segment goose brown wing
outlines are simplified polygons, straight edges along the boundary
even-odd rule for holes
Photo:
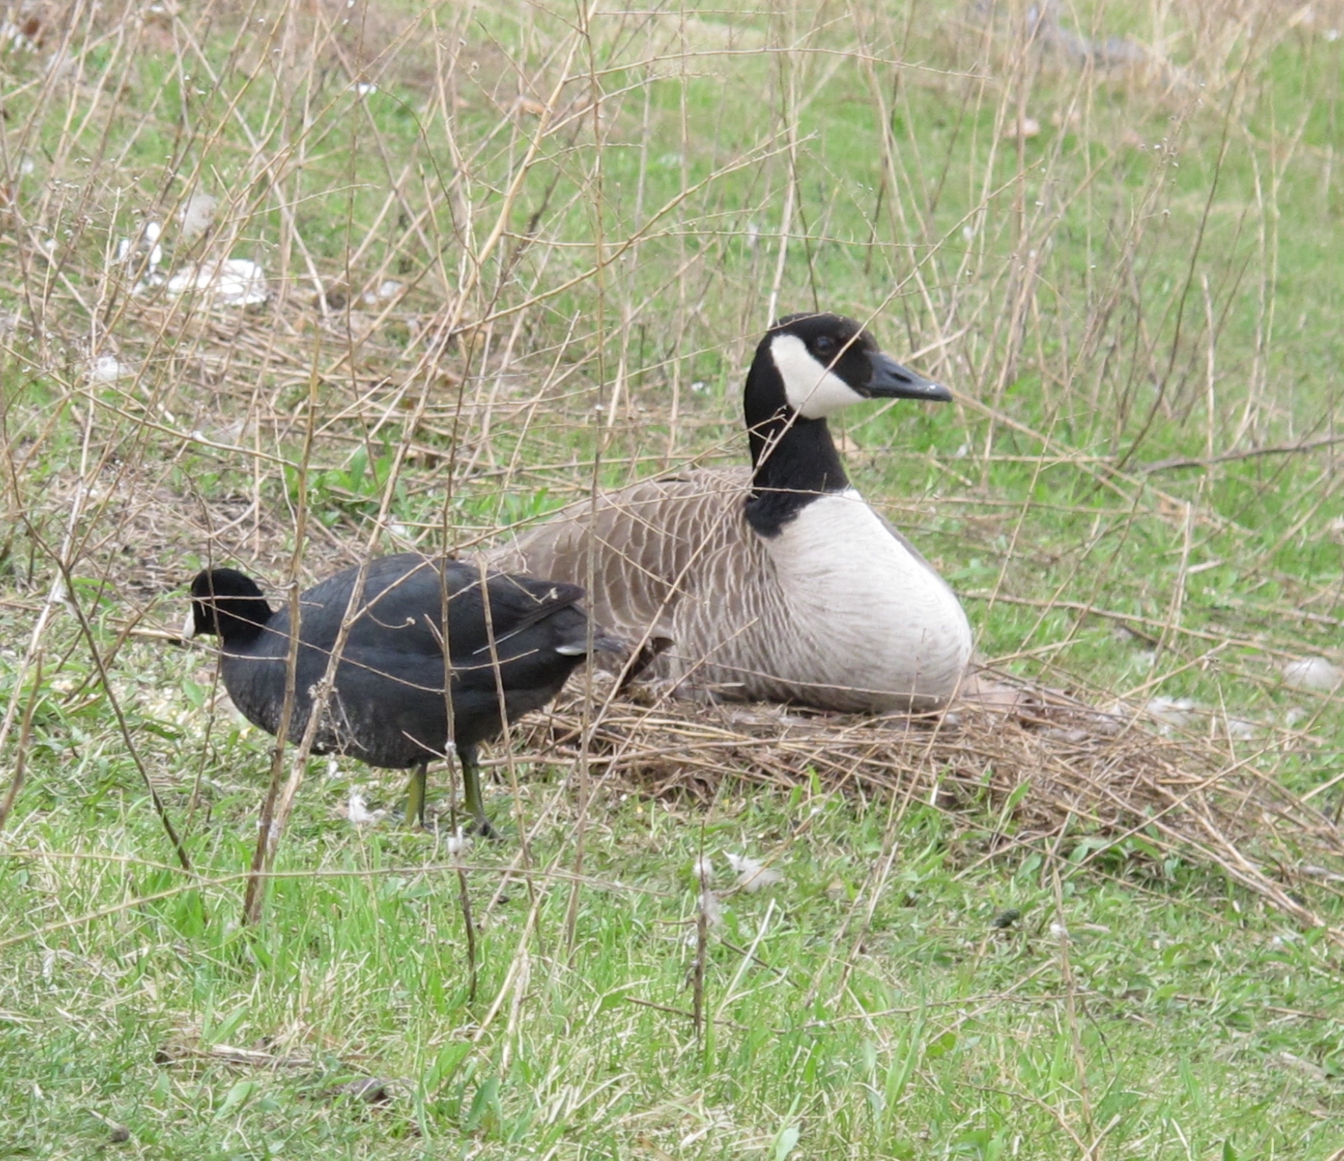
[[[543,525],[494,550],[487,558],[494,568],[582,586],[588,590],[587,604],[592,617],[632,648],[659,650],[676,640],[673,625],[676,606],[696,582],[695,563],[730,539],[743,535],[742,507],[750,484],[750,473],[743,469],[701,470],[635,484],[564,508]]]

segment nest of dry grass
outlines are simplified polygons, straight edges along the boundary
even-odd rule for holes
[[[525,725],[529,745],[574,753],[586,739],[589,767],[607,782],[658,795],[684,793],[712,799],[726,779],[784,790],[816,777],[832,790],[905,804],[924,802],[973,820],[993,834],[992,850],[1005,851],[1024,842],[1060,843],[1067,837],[1104,837],[1094,852],[1133,840],[1124,850],[1138,858],[1176,855],[1215,867],[1307,926],[1323,925],[1310,897],[1344,883],[1344,844],[1337,824],[1265,772],[1280,755],[1281,738],[1234,754],[1226,740],[1164,736],[1136,710],[1102,712],[1062,692],[995,681],[981,684],[945,714],[920,717],[845,715],[766,705],[705,704],[666,697],[616,698],[610,677],[596,676],[599,709],[594,713],[578,684],[561,696],[550,715]]]

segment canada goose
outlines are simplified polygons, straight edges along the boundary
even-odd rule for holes
[[[640,483],[567,508],[548,523],[491,553],[491,564],[591,586],[591,614],[638,652],[630,674],[644,667],[677,683],[678,692],[701,691],[737,699],[781,700],[848,712],[924,711],[941,707],[955,693],[971,654],[971,631],[958,599],[917,550],[851,487],[827,427],[827,416],[869,398],[949,401],[951,393],[887,357],[858,322],[831,314],[793,314],[773,325],[757,347],[746,381],[743,401],[753,469],[700,470]]]
[[[426,766],[453,746],[462,764],[466,804],[480,833],[490,834],[479,786],[478,744],[499,734],[504,722],[548,704],[589,651],[589,621],[576,604],[584,594],[578,586],[489,572],[452,560],[433,560],[415,553],[375,558],[364,567],[362,589],[356,597],[361,568],[347,568],[300,596],[300,630],[289,738],[297,743],[306,730],[316,687],[324,677],[344,621],[350,621],[327,706],[315,737],[313,752],[347,754],[379,768],[413,768],[406,818],[424,821]],[[191,585],[193,632],[222,637],[222,675],[229,697],[249,721],[274,735],[279,731],[284,702],[291,627],[289,609],[272,610],[255,581],[231,568],[203,570]],[[445,636],[451,675],[451,726],[445,702]],[[620,648],[594,627],[593,649]]]

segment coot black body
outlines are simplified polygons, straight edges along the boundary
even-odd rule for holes
[[[363,567],[361,593],[352,601],[362,575],[359,566],[344,570],[302,594],[290,741],[301,740],[344,622],[350,620],[330,696],[315,735],[313,752],[348,754],[380,768],[416,768],[407,815],[423,819],[425,766],[454,747],[463,766],[466,804],[481,832],[489,831],[480,795],[477,746],[501,733],[504,723],[550,703],[590,648],[588,617],[576,604],[585,595],[579,586],[487,571],[462,562],[401,554],[375,559]],[[272,609],[253,580],[232,568],[201,571],[192,584],[194,632],[222,637],[222,679],[236,707],[253,723],[274,735],[279,731],[284,705],[291,628],[289,608]],[[594,627],[592,648],[618,647]],[[450,674],[451,725],[444,684]]]

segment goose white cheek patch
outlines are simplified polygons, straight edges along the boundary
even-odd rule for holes
[[[865,399],[840,377],[829,370],[810,353],[802,339],[790,334],[778,334],[771,341],[771,356],[781,376],[788,404],[795,412],[808,419],[824,418]]]

